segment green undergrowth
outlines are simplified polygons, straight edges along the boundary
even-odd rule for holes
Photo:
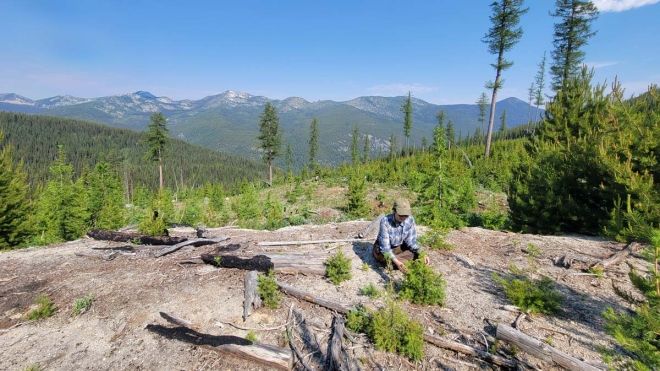
[[[276,278],[272,270],[265,274],[258,274],[258,284],[257,291],[261,298],[265,306],[269,308],[274,309],[278,308],[281,297],[279,290],[277,285]]]
[[[72,315],[75,316],[79,315],[84,313],[90,309],[94,300],[95,300],[94,296],[90,294],[86,296],[78,298],[74,301],[72,311]]]
[[[407,269],[399,293],[402,298],[406,299],[415,304],[434,305],[443,305],[445,297],[445,288],[446,284],[441,274],[435,273],[431,267],[424,262],[424,256],[406,263]]]
[[[506,296],[511,303],[519,308],[524,312],[530,314],[540,313],[547,314],[553,314],[559,311],[563,297],[560,292],[555,289],[553,281],[546,277],[540,279],[532,280],[525,276],[521,276],[510,278],[504,278],[495,273],[493,273],[493,280],[502,287]]]
[[[37,307],[28,313],[27,318],[30,320],[39,320],[44,319],[50,317],[55,314],[57,309],[52,300],[48,296],[44,295],[40,295],[36,301]]]
[[[388,300],[386,306],[374,312],[368,310],[362,306],[359,306],[350,311],[347,316],[347,326],[350,330],[366,334],[374,344],[376,349],[403,355],[413,361],[418,361],[422,359],[424,355],[424,349],[423,328],[420,323],[411,319],[399,305],[393,300]]]
[[[344,281],[350,280],[352,278],[351,269],[351,260],[344,255],[343,251],[339,250],[337,253],[332,256],[325,262],[326,270],[326,276],[333,284],[337,285]]]

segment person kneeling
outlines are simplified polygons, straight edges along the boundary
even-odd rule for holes
[[[372,252],[375,259],[383,265],[387,265],[387,258],[391,259],[393,266],[398,269],[404,272],[406,271],[405,263],[412,259],[418,259],[420,256],[420,247],[417,243],[416,225],[412,213],[409,202],[404,199],[397,199],[394,203],[392,213],[382,218],[380,222],[380,227],[378,236],[373,246]],[[426,264],[429,264],[429,259],[425,255],[424,260]]]

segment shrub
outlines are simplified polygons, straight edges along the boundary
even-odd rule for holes
[[[245,339],[251,343],[256,343],[258,340],[257,336],[255,332],[251,330],[250,329],[246,335]]]
[[[258,285],[257,290],[266,307],[274,309],[278,308],[281,296],[277,284],[275,276],[272,270],[265,274],[260,274],[258,277]]]
[[[420,360],[423,356],[423,329],[420,323],[411,320],[395,301],[389,300],[386,306],[373,313],[368,310],[361,304],[348,312],[346,325],[350,330],[358,332],[365,333],[375,345],[376,349],[401,354],[414,361]]]
[[[261,208],[258,196],[257,189],[252,184],[245,184],[241,189],[241,193],[235,200],[233,207],[238,217],[240,226],[246,228],[253,228],[258,226],[258,221],[261,216]]]
[[[145,213],[138,226],[138,230],[142,233],[153,236],[165,235],[168,224],[169,218],[172,218],[174,214],[174,209],[172,203],[172,196],[170,192],[165,189],[154,196],[151,203],[151,206],[147,208]]]
[[[360,295],[367,296],[370,298],[377,298],[381,296],[381,292],[380,291],[373,283],[369,283],[369,284],[365,286],[360,289]]]
[[[264,215],[266,219],[265,227],[269,230],[274,230],[282,227],[285,225],[284,216],[284,212],[283,205],[276,199],[272,198],[270,192],[267,196],[266,201],[264,205]]]
[[[660,276],[657,269],[660,258],[660,230],[656,229],[651,234],[651,247],[645,250],[646,256],[651,265],[650,274],[646,276],[641,276],[634,271],[630,272],[630,278],[635,287],[643,293],[647,301],[637,307],[633,313],[617,313],[612,308],[608,308],[603,315],[606,321],[605,329],[626,351],[631,358],[615,355],[613,360],[617,362],[618,368],[622,368],[638,370],[655,370],[660,369],[660,343],[658,337],[660,330]]]
[[[540,248],[534,244],[532,243],[528,243],[525,252],[530,256],[534,258],[537,258],[541,256],[542,252]]]
[[[419,243],[423,245],[427,246],[433,249],[443,250],[447,251],[453,249],[452,245],[446,242],[444,238],[445,236],[443,232],[436,230],[432,230],[419,237]]]
[[[40,295],[37,299],[37,303],[38,307],[35,309],[29,312],[27,316],[29,320],[38,320],[50,317],[55,313],[57,309],[52,301],[48,296],[44,295]]]
[[[376,349],[399,353],[414,361],[420,360],[423,356],[423,329],[421,324],[410,319],[402,309],[394,301],[390,301],[386,306],[373,314],[372,325],[372,339],[375,345]]]
[[[350,280],[352,276],[351,273],[351,260],[344,255],[343,251],[339,250],[339,251],[328,259],[325,263],[326,269],[326,276],[333,284],[337,285],[344,281]]]
[[[546,277],[539,280],[531,280],[524,276],[520,278],[505,279],[496,274],[493,274],[493,280],[500,285],[501,285],[508,299],[515,305],[528,314],[538,313],[551,314],[558,311],[562,300],[562,296],[554,287],[552,280]]]
[[[90,295],[85,296],[80,298],[78,298],[74,301],[72,311],[72,315],[75,316],[82,314],[89,310],[94,300],[94,296],[90,294]]]
[[[441,275],[434,272],[431,267],[424,263],[423,257],[407,263],[407,270],[400,292],[400,296],[416,304],[437,305],[442,305],[445,297],[445,282]]]
[[[348,184],[348,198],[347,211],[350,216],[355,217],[363,217],[369,214],[369,208],[366,202],[366,184],[364,176],[358,173],[355,173],[350,176]]]

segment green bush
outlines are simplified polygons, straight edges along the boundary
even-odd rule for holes
[[[381,292],[380,291],[373,283],[369,283],[369,284],[361,288],[360,289],[359,294],[360,292],[360,295],[366,296],[373,299],[373,298],[377,298],[381,296]]]
[[[172,194],[167,190],[163,190],[154,195],[150,207],[147,208],[138,226],[138,230],[142,233],[153,236],[160,236],[165,234],[171,218],[174,216],[174,208],[172,204]]]
[[[502,287],[509,301],[526,313],[531,314],[537,313],[552,314],[557,312],[560,308],[562,296],[554,287],[552,280],[546,277],[538,280],[532,280],[523,276],[519,278],[505,279],[494,273],[492,279]]]
[[[258,338],[256,334],[253,330],[249,330],[245,338],[246,340],[253,344],[257,342],[258,340]]]
[[[423,334],[423,329],[420,323],[411,320],[395,301],[389,299],[386,306],[373,313],[368,310],[363,306],[359,305],[350,311],[347,316],[346,327],[353,331],[365,333],[375,345],[376,349],[401,354],[414,361],[420,360],[423,356],[423,347],[424,343]]]
[[[279,290],[277,285],[276,278],[272,270],[265,274],[260,274],[258,277],[258,284],[257,291],[266,307],[273,309],[278,308],[281,297]]]
[[[432,249],[443,250],[449,251],[453,249],[453,246],[445,241],[445,235],[442,231],[436,230],[432,230],[420,236],[418,242],[422,245],[427,246]]]
[[[348,184],[348,191],[347,198],[348,196],[347,212],[352,217],[363,217],[368,215],[370,210],[366,202],[366,184],[364,176],[361,174],[356,172],[350,176]]]
[[[425,263],[422,255],[421,259],[413,260],[407,263],[407,270],[399,292],[400,296],[416,304],[437,305],[442,305],[445,297],[445,281],[440,274],[434,272],[432,268]]]
[[[271,193],[268,193],[263,212],[266,219],[265,227],[269,230],[274,230],[285,226],[284,213],[284,209],[282,204],[276,199],[272,197]]]
[[[242,185],[240,194],[234,201],[233,208],[238,218],[239,225],[244,228],[255,228],[259,227],[259,221],[261,217],[261,208],[257,191],[254,185],[250,184]]]
[[[34,309],[28,313],[27,318],[30,320],[38,320],[50,317],[55,313],[57,309],[52,301],[48,296],[44,295],[39,295],[36,302],[38,306]]]
[[[82,297],[75,300],[73,304],[72,313],[73,317],[84,313],[90,309],[94,300],[94,296],[92,295],[89,295]]]
[[[617,364],[610,366],[636,370],[656,370],[660,369],[660,306],[660,276],[657,269],[660,258],[660,230],[656,229],[651,234],[651,247],[645,250],[645,254],[651,265],[650,274],[646,276],[640,276],[634,271],[630,271],[630,278],[635,287],[645,295],[646,302],[638,306],[633,313],[618,313],[610,307],[603,313],[606,323],[605,328],[608,333],[613,336],[619,345],[625,349],[629,358],[616,353],[612,358]]]
[[[332,256],[325,262],[326,270],[326,276],[333,284],[337,285],[342,282],[352,279],[351,270],[351,260],[344,255],[340,249],[337,253]]]

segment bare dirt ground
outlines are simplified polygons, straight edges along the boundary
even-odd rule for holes
[[[165,325],[158,312],[167,312],[196,324],[205,334],[246,336],[247,332],[225,324],[229,322],[252,328],[272,327],[285,323],[290,306],[294,305],[308,318],[322,325],[314,330],[321,349],[303,349],[311,366],[321,364],[330,332],[332,315],[329,310],[285,296],[278,310],[260,309],[243,324],[242,313],[244,271],[180,262],[229,245],[241,252],[280,251],[324,251],[330,254],[341,248],[353,261],[353,278],[337,287],[320,276],[278,275],[278,279],[327,299],[349,304],[368,302],[378,306],[383,299],[374,300],[359,295],[359,289],[371,282],[382,288],[388,275],[371,259],[371,236],[364,242],[290,247],[262,248],[255,244],[260,241],[349,238],[366,228],[368,222],[357,221],[317,226],[311,225],[285,228],[274,232],[226,228],[209,230],[209,236],[230,236],[230,241],[216,245],[186,248],[160,258],[151,256],[157,248],[138,249],[136,254],[122,254],[110,261],[73,255],[93,248],[126,245],[85,239],[43,248],[32,248],[0,254],[0,370],[21,370],[37,363],[42,369],[65,370],[105,369],[186,370],[224,369],[261,369],[259,365],[218,353],[197,344],[170,338],[146,329],[148,324]],[[555,267],[550,259],[567,253],[595,261],[606,257],[623,248],[622,244],[584,236],[564,237],[528,235],[492,231],[479,228],[467,228],[450,233],[446,240],[455,247],[452,251],[430,251],[431,265],[447,279],[445,307],[433,307],[404,304],[412,316],[423,323],[426,331],[485,350],[482,332],[487,322],[512,324],[517,314],[501,308],[508,302],[500,288],[493,282],[492,273],[506,274],[514,265],[534,277],[550,276],[565,298],[560,314],[553,316],[535,316],[520,323],[522,331],[579,358],[600,363],[599,347],[613,348],[612,339],[604,333],[601,314],[608,306],[621,310],[629,307],[613,290],[613,283],[625,290],[633,291],[627,276],[629,266],[622,263],[602,277],[575,275],[579,271]],[[376,351],[358,344],[351,351],[364,369],[456,369],[491,368],[489,364],[426,344],[424,361],[414,364],[399,356]],[[47,294],[59,308],[54,316],[37,322],[28,322],[25,317],[39,294]],[[256,331],[259,342],[285,347],[283,328],[270,331]],[[91,310],[79,316],[70,315],[74,299],[92,294],[95,298]],[[541,369],[551,369],[555,367],[518,353],[522,359]],[[523,251],[530,243],[540,248],[540,256],[533,257]],[[632,256],[627,261],[643,269],[644,261]],[[475,265],[470,267],[457,259],[458,255],[469,258]]]

